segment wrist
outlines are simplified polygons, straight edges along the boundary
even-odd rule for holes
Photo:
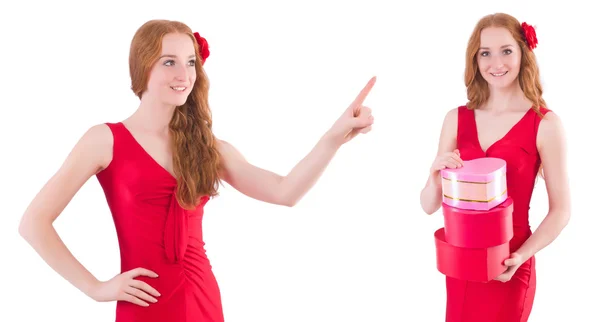
[[[518,249],[514,252],[513,253],[521,257],[522,261],[522,262],[526,262],[529,259],[534,255],[532,252],[526,250],[526,249],[521,248],[519,249]]]
[[[329,130],[322,136],[319,143],[331,149],[332,149],[336,150],[340,148],[343,143],[338,139],[336,135]]]
[[[435,172],[430,172],[430,174],[428,180],[428,186],[429,186],[437,191],[441,192],[442,188],[442,185],[440,173],[439,171],[433,171]]]
[[[81,291],[89,297],[95,300],[96,291],[101,283],[99,280],[92,276],[83,286]]]

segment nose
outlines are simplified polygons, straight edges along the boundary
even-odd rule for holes
[[[176,66],[175,77],[176,80],[181,81],[186,81],[188,78],[188,71],[186,67],[180,64]]]
[[[504,57],[496,55],[492,57],[492,66],[496,68],[498,68],[503,67],[504,63],[503,58]]]

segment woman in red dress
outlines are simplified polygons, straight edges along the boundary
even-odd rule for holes
[[[468,43],[466,62],[465,80],[469,102],[448,112],[442,126],[437,156],[432,165],[427,183],[421,193],[421,206],[430,215],[441,207],[441,190],[440,169],[461,167],[464,160],[486,157],[503,158],[507,163],[507,177],[508,193],[514,200],[513,222],[515,236],[510,242],[511,257],[505,261],[506,271],[489,283],[469,282],[446,277],[447,299],[446,322],[520,322],[528,320],[532,308],[536,285],[535,254],[553,241],[567,224],[570,217],[570,194],[566,168],[565,137],[559,117],[548,109],[543,99],[538,69],[533,51],[538,43],[533,28],[509,15],[499,13],[483,17],[476,26]],[[543,173],[549,200],[549,212],[536,231],[532,233],[529,223],[529,207],[533,189],[539,173]]]
[[[155,19],[143,25],[133,37],[130,54],[130,71],[133,91],[141,100],[138,110],[122,122],[99,124],[91,127],[75,146],[62,166],[37,195],[24,214],[20,227],[20,233],[50,266],[81,291],[97,301],[117,301],[116,322],[142,321],[147,322],[224,322],[219,288],[204,249],[202,230],[203,206],[217,193],[219,182],[223,180],[242,193],[252,198],[277,205],[294,206],[315,183],[339,148],[358,134],[369,132],[374,121],[370,109],[362,104],[375,82],[372,78],[342,115],[322,137],[311,152],[284,177],[249,164],[232,145],[214,137],[208,99],[208,81],[202,66],[210,53],[206,40],[182,23]],[[99,281],[73,257],[57,234],[52,225],[69,201],[89,178],[95,175],[102,186],[115,223],[121,254],[121,273],[108,281]]]

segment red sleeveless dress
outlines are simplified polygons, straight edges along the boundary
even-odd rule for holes
[[[507,134],[484,151],[479,142],[474,111],[461,106],[458,111],[457,147],[463,160],[468,160],[484,157],[495,157],[503,159],[507,162],[507,189],[514,202],[513,219],[514,236],[510,243],[511,252],[516,251],[532,233],[529,223],[529,215],[530,201],[541,161],[536,146],[536,137],[541,118],[533,109],[528,110],[524,116],[513,126]],[[495,280],[488,283],[468,282],[446,277],[447,297],[446,322],[526,322],[531,312],[536,286],[535,257],[531,258],[521,265],[510,281],[503,283]],[[540,112],[544,115],[550,110],[542,108]]]
[[[155,278],[141,276],[136,279],[146,282],[160,293],[157,303],[150,303],[149,308],[119,300],[116,305],[116,322],[220,322],[224,321],[221,303],[220,291],[204,249],[202,229],[203,208],[209,198],[204,196],[199,206],[193,211],[187,211],[180,206],[176,199],[175,193],[177,185],[176,179],[147,153],[122,123],[107,123],[112,132],[114,141],[113,158],[108,167],[96,175],[104,191],[115,225],[120,248],[121,264],[121,273],[139,267],[155,271],[159,276]]]

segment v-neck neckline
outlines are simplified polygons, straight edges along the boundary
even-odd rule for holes
[[[162,165],[153,157],[148,152],[139,142],[132,133],[125,125],[124,123],[120,122],[119,123],[138,147],[147,157],[153,163],[172,179],[176,181],[176,179],[174,175]]]
[[[481,144],[479,137],[479,131],[477,126],[477,122],[475,114],[475,110],[472,110],[472,115],[475,134],[475,138],[478,148],[486,157],[491,149],[504,140],[510,135],[519,124],[523,122],[523,121],[529,114],[533,109],[531,106],[520,119],[514,124],[510,128],[502,137],[491,144],[488,148],[484,150]]]

